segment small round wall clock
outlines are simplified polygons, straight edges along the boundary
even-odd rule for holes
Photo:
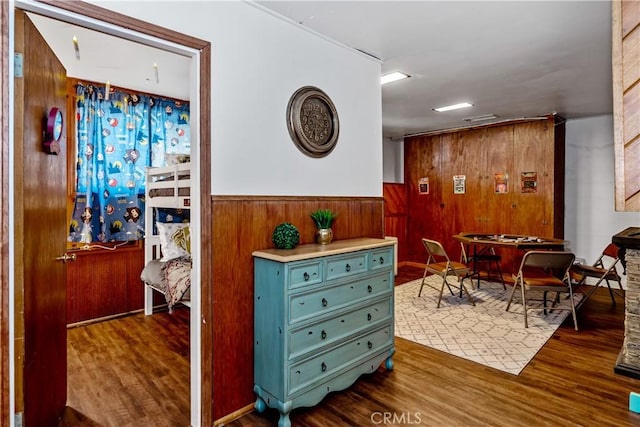
[[[45,153],[58,155],[60,151],[60,143],[59,141],[62,135],[63,123],[63,118],[62,111],[54,106],[50,111],[48,116],[43,146]]]
[[[339,132],[339,122],[337,112],[333,103],[326,93],[316,87],[306,86],[297,90],[290,99],[287,109],[287,121],[289,133],[295,145],[305,154],[312,157],[324,157],[332,151],[337,143]]]

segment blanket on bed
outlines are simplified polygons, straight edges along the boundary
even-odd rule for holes
[[[167,289],[166,288],[165,296],[170,312],[173,312],[173,307],[183,296],[186,291],[190,288],[191,282],[191,260],[189,259],[179,258],[171,260],[166,263],[164,271]]]

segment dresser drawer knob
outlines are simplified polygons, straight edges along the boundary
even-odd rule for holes
[[[350,272],[351,268],[352,267],[348,264],[346,264],[346,272]]]
[[[310,278],[309,274],[306,271],[303,276],[305,281],[308,281]]]
[[[380,265],[384,264],[384,258],[381,256],[379,260]]]
[[[322,340],[326,339],[326,337],[327,335],[325,330],[322,330],[321,333],[321,339],[324,339]]]
[[[370,321],[372,320],[372,316],[369,312],[367,315],[367,320]]]
[[[322,361],[321,368],[322,372],[325,372],[327,368],[326,364],[323,362]]]
[[[369,293],[372,293],[373,289],[371,285],[368,285],[367,288]]]
[[[372,349],[373,345],[371,341],[367,341],[369,342],[367,344],[369,349]]]
[[[322,300],[322,306],[325,307],[328,305],[328,301],[324,298]]]

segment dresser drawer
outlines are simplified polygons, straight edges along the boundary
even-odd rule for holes
[[[327,377],[342,368],[353,363],[357,360],[382,349],[392,343],[393,339],[392,329],[390,325],[385,326],[385,327],[362,336],[354,340],[349,341],[327,352],[299,363],[291,366],[289,370],[289,385],[288,389],[290,395],[311,384],[322,381],[323,377]]]
[[[393,268],[393,247],[394,246],[390,247],[372,250],[370,258],[370,270],[373,270],[385,268]]]
[[[313,291],[295,294],[290,296],[290,324],[312,317],[338,309],[347,305],[352,305],[364,299],[375,297],[391,290],[393,285],[390,274],[386,273],[331,287],[317,289]]]
[[[291,289],[314,284],[322,282],[323,279],[322,274],[322,262],[319,260],[315,260],[311,262],[307,262],[293,263],[287,267],[288,269],[288,278],[289,288]]]
[[[319,347],[329,344],[372,326],[384,319],[391,319],[393,307],[391,298],[386,299],[370,305],[300,329],[289,332],[289,360],[294,359],[304,353],[312,352]]]
[[[345,256],[328,258],[327,265],[327,280],[330,280],[357,274],[359,273],[366,272],[368,268],[367,261],[367,252],[359,252]]]

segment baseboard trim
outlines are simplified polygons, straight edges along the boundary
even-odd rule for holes
[[[67,324],[67,329],[69,329],[82,326],[86,326],[95,323],[111,320],[143,312],[143,309],[139,309],[131,311],[115,314],[97,318],[89,319],[82,321]]]
[[[399,267],[403,266],[407,266],[420,268],[424,269],[425,268],[425,264],[411,261],[403,261],[398,264]]]
[[[253,403],[222,417],[217,420],[215,420],[213,426],[216,427],[221,427],[228,423],[229,423],[243,416],[248,414],[254,410],[254,405]]]

